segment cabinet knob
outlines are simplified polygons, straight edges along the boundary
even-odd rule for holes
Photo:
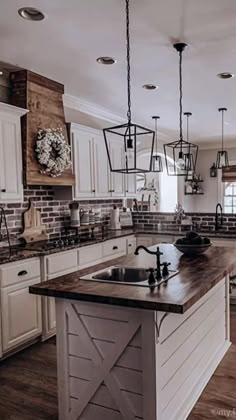
[[[113,250],[117,250],[118,248],[118,246],[113,246]]]
[[[6,191],[6,189],[1,189],[1,192],[5,193]]]
[[[91,191],[94,193],[97,191],[94,189]]]
[[[127,245],[130,247],[133,245],[131,244]]]
[[[28,274],[26,270],[21,270],[23,271],[18,272],[18,276],[28,275],[26,274]]]

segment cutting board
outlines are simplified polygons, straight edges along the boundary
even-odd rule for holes
[[[23,239],[28,243],[37,241],[46,240],[48,239],[48,235],[46,232],[46,225],[43,225],[41,221],[41,215],[40,210],[35,208],[31,200],[29,200],[29,207],[27,211],[23,214],[23,221],[24,229],[23,233],[18,237]]]

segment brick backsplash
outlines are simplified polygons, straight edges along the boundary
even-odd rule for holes
[[[40,209],[41,213],[42,223],[46,225],[49,236],[51,238],[58,236],[69,223],[70,217],[69,205],[69,201],[64,200],[60,201],[54,199],[54,192],[51,186],[28,186],[24,191],[24,202],[20,203],[12,203],[0,204],[0,207],[4,208],[6,214],[9,231],[12,240],[18,236],[23,230],[23,213],[28,209],[28,200],[31,199],[36,207]],[[109,224],[110,212],[114,205],[118,207],[122,207],[122,199],[105,199],[103,200],[95,200],[81,201],[80,204],[81,208],[101,208],[102,220]],[[3,229],[3,236],[4,234],[4,227]]]
[[[155,212],[151,213],[145,212],[134,212],[133,217],[134,227],[139,229],[143,229],[158,230],[159,223],[161,223],[163,231],[179,231],[179,225],[175,221],[175,213],[167,213]],[[210,231],[214,229],[215,223],[215,213],[185,213],[187,217],[191,217],[193,224],[197,229],[201,229],[203,231]],[[222,230],[231,232],[232,233],[236,233],[236,215],[230,214],[223,214],[223,226]],[[182,230],[187,229],[188,231],[189,227],[182,225]]]

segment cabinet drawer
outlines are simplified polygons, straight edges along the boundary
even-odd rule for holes
[[[14,262],[6,264],[0,266],[0,275],[1,287],[9,286],[14,284],[36,278],[40,278],[40,258],[33,258],[33,259],[21,261],[22,262]]]
[[[73,251],[64,252],[64,253],[53,254],[49,256],[46,257],[46,279],[51,279],[55,277],[69,273],[75,271],[77,271],[78,266],[77,255],[77,250],[73,250]]]
[[[122,255],[126,255],[126,238],[124,237],[125,238],[121,238],[108,241],[103,244],[103,256],[104,258],[111,257],[111,259],[114,254],[114,257],[118,255],[120,256]]]
[[[87,246],[83,248],[82,248],[78,251],[79,259],[79,269],[84,268],[90,265],[96,264],[100,262],[102,262],[103,252],[103,248],[102,244],[95,244],[97,245]]]

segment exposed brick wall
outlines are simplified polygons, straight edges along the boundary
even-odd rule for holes
[[[42,223],[47,226],[47,232],[50,238],[56,237],[62,232],[64,227],[69,225],[69,201],[59,201],[54,199],[54,192],[52,187],[44,186],[29,186],[24,191],[24,202],[20,203],[16,203],[0,204],[0,206],[4,207],[10,234],[12,239],[18,236],[23,230],[22,216],[24,211],[27,210],[28,204],[28,200],[31,199],[34,203],[36,208],[40,208],[42,220]],[[109,214],[114,204],[118,207],[122,207],[122,200],[118,199],[108,200],[99,200],[81,201],[80,204],[81,208],[85,207],[88,208],[101,208],[102,212],[102,219],[108,223],[109,223]]]
[[[174,218],[175,214],[173,213],[163,213],[157,212],[153,213],[143,212],[136,212],[132,214],[135,228],[143,229],[158,230],[158,225],[160,222],[162,226],[162,230],[179,231],[179,225],[177,225]],[[207,231],[213,230],[215,225],[215,213],[186,213],[186,216],[192,217],[192,221],[196,228]],[[222,230],[231,232],[236,234],[236,215],[230,214],[223,214],[223,226]]]

